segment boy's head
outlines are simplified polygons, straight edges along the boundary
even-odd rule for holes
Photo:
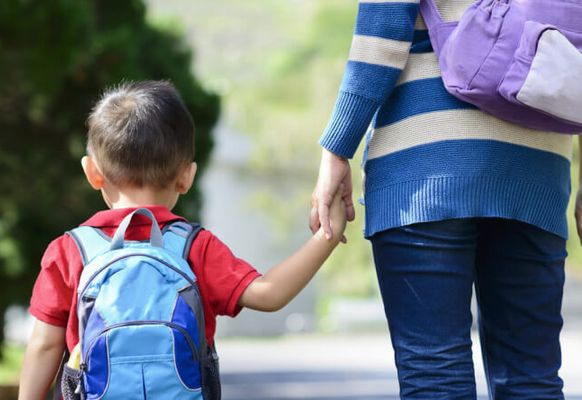
[[[175,182],[180,173],[192,163],[194,158],[194,123],[179,94],[171,83],[164,81],[142,81],[122,84],[105,92],[95,106],[88,119],[88,154],[97,165],[105,180],[117,187],[164,189]]]

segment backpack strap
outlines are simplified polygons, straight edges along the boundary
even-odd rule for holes
[[[204,310],[197,281],[193,286],[180,291],[180,295],[186,303],[192,308],[195,313],[198,326],[201,370],[201,382],[204,398],[213,399],[220,399],[220,383],[218,371],[218,358],[214,346],[210,347],[207,342],[206,335]],[[164,248],[182,256],[187,261],[189,256],[192,243],[203,228],[197,223],[187,223],[183,221],[177,221],[165,226],[163,232],[164,244]]]
[[[111,243],[111,238],[101,231],[100,229],[88,226],[80,226],[70,231],[66,232],[74,241],[79,251],[84,266],[85,266],[96,257],[110,249]]]
[[[164,248],[176,254],[180,255],[183,259],[188,260],[189,255],[192,244],[198,234],[203,228],[197,223],[188,223],[184,221],[176,221],[165,226],[163,230]]]
[[[434,0],[420,0],[420,11],[426,24],[428,29],[431,30],[435,29],[439,24],[443,22],[443,20],[435,4]]]
[[[111,238],[101,231],[100,229],[88,226],[81,226],[65,233],[74,240],[79,252],[84,266],[99,255],[107,251],[111,248]],[[202,228],[198,223],[189,223],[182,221],[176,221],[165,226],[163,232],[164,248],[177,254],[187,260],[192,243]]]
[[[153,213],[149,209],[141,207],[137,209],[125,216],[117,228],[111,240],[111,245],[110,249],[114,250],[123,248],[125,243],[125,235],[127,230],[130,226],[132,220],[135,215],[141,215],[147,217],[151,222],[151,227],[149,240],[150,246],[163,248],[163,240],[159,225]]]

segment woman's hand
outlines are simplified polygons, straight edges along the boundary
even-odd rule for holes
[[[351,170],[348,160],[336,155],[323,148],[318,178],[317,183],[312,195],[310,218],[309,224],[311,230],[314,234],[321,227],[325,234],[325,236],[329,241],[333,236],[332,228],[330,222],[330,207],[337,192],[342,188],[341,196],[345,205],[346,219],[351,222],[355,217],[355,211],[352,199],[352,189]],[[345,242],[345,238],[341,241]]]

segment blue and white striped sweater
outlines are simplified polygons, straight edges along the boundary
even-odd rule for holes
[[[570,161],[573,140],[569,136],[530,130],[498,120],[449,95],[443,86],[437,59],[432,50],[425,25],[418,15],[418,0],[400,1],[361,0],[352,46],[335,108],[321,141],[322,146],[341,156],[352,158],[371,122],[374,128],[366,150],[365,174],[366,237],[386,229],[414,223],[452,218],[481,217],[511,218],[533,224],[563,237],[568,236],[565,213],[570,191]],[[472,0],[436,0],[445,21],[457,20]]]

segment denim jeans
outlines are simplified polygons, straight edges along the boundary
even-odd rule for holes
[[[474,284],[479,310],[479,330],[484,362],[491,399],[520,399],[524,400],[563,399],[562,389],[563,383],[557,374],[561,364],[559,336],[562,325],[561,308],[564,280],[565,240],[541,229],[515,220],[492,218],[467,218],[417,224],[380,232],[371,238],[377,273],[395,355],[402,399],[419,399],[468,400],[476,398],[475,380],[470,337],[472,321],[470,306]]]

